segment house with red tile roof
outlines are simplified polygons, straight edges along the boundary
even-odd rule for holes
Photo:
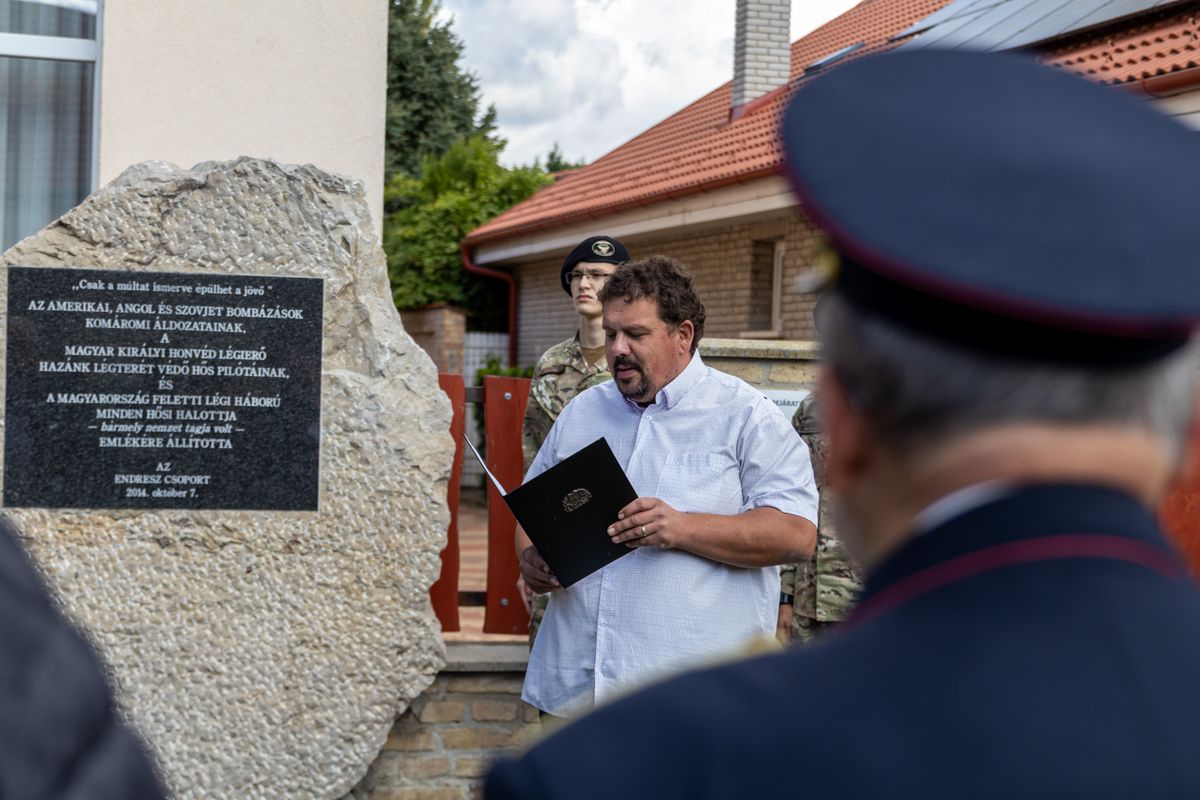
[[[868,0],[788,46],[787,0],[739,0],[734,79],[585,167],[573,171],[469,234],[462,246],[464,268],[504,280],[511,295],[510,333],[518,364],[531,364],[549,346],[565,337],[578,324],[570,302],[563,296],[557,273],[563,256],[579,241],[598,232],[620,238],[636,257],[658,253],[676,256],[691,268],[708,310],[707,337],[812,339],[814,294],[804,291],[804,276],[814,269],[820,239],[781,177],[782,161],[776,130],[789,93],[822,70],[893,48],[928,46],[1030,51],[1050,64],[1118,88],[1138,92],[1190,126],[1200,128],[1200,3],[1140,0]],[[775,44],[753,38],[773,24]]]

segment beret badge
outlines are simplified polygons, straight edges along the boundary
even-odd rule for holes
[[[592,244],[591,250],[595,255],[606,258],[612,256],[615,251],[614,247],[610,242],[603,240],[599,240]]]

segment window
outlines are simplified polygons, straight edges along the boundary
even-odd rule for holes
[[[742,338],[772,339],[782,337],[782,290],[784,259],[786,248],[783,239],[775,240],[756,241],[752,242],[748,314]]]
[[[96,180],[96,108],[100,13],[99,0],[0,0],[0,251],[29,236],[80,202],[94,187]]]
[[[820,71],[826,67],[835,63],[865,46],[865,42],[860,41],[840,49],[813,62],[805,67],[804,74],[809,75]]]

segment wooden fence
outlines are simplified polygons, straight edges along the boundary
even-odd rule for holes
[[[459,590],[459,555],[458,512],[464,453],[463,435],[467,403],[473,403],[483,410],[485,431],[482,449],[488,468],[507,489],[512,490],[521,484],[524,475],[521,441],[522,424],[530,383],[530,379],[487,376],[482,387],[465,387],[462,375],[439,374],[439,384],[451,401],[453,411],[451,433],[455,441],[455,452],[447,499],[451,517],[446,549],[442,552],[442,572],[430,590],[433,606],[444,631],[459,631],[459,606],[481,605],[485,607],[483,633],[521,634],[528,630],[529,618],[517,590],[519,570],[514,549],[515,521],[497,490],[487,481],[488,532],[486,586],[483,596]]]
[[[523,479],[521,429],[530,383],[529,379],[486,376],[483,387],[465,387],[462,375],[440,374],[440,384],[453,403],[451,430],[456,444],[454,462],[447,498],[451,517],[447,546],[442,555],[442,572],[430,591],[434,609],[445,631],[460,631],[458,607],[485,605],[484,633],[525,633],[528,629],[528,615],[515,587],[519,574],[513,543],[516,522],[496,489],[488,481],[488,551],[485,593],[467,592],[459,590],[459,544],[457,523],[464,448],[462,439],[468,402],[484,410],[485,424],[484,450],[488,468],[507,489],[515,489]],[[1160,510],[1163,525],[1187,560],[1194,575],[1200,576],[1200,475],[1173,488]]]

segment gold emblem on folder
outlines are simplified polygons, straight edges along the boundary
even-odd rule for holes
[[[562,499],[562,505],[565,511],[570,512],[577,510],[591,500],[592,496],[588,490],[580,488],[571,491]]]

